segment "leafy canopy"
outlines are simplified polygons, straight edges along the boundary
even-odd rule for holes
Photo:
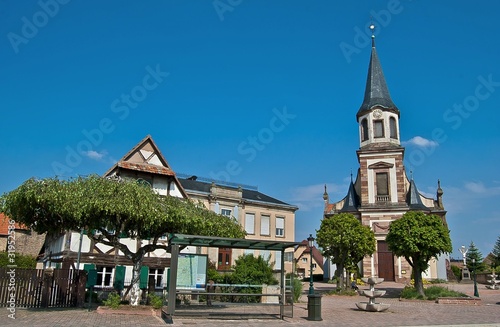
[[[423,285],[422,274],[428,267],[429,260],[434,257],[444,253],[451,253],[452,247],[449,231],[446,227],[441,218],[435,215],[428,215],[422,212],[412,211],[408,211],[400,218],[391,222],[386,239],[390,250],[397,256],[405,258],[408,263],[412,266],[415,283],[415,288],[420,296],[425,297]]]
[[[180,233],[211,236],[244,237],[245,233],[242,228],[234,219],[216,214],[208,210],[201,204],[175,197],[158,195],[149,187],[134,180],[120,180],[103,178],[95,175],[67,180],[52,178],[39,180],[29,179],[16,189],[2,196],[0,211],[19,222],[23,223],[38,232],[58,233],[67,230],[78,230],[82,228],[88,231],[96,230],[101,232],[100,240],[104,243],[116,243],[120,237],[125,237],[156,240],[167,233]]]
[[[372,255],[375,251],[375,239],[374,232],[367,226],[363,226],[360,222],[354,215],[347,213],[340,213],[332,217],[323,219],[320,228],[317,232],[317,236],[316,240],[319,246],[323,249],[323,253],[326,257],[330,257],[332,262],[336,264],[338,273],[337,277],[340,277],[340,288],[344,288],[343,281],[343,273],[345,267],[349,270],[354,270],[358,262],[362,260],[364,256]]]
[[[408,211],[401,218],[391,222],[386,240],[391,251],[397,256],[403,257],[409,262],[412,267],[418,266],[423,271],[427,270],[429,260],[433,257],[445,253],[449,253],[453,250],[448,230],[439,216],[433,215],[428,215],[422,212],[412,211]]]

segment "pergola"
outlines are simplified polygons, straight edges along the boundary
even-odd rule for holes
[[[281,260],[280,289],[280,298],[279,302],[280,308],[280,319],[283,319],[285,302],[285,277],[284,264],[285,260],[284,255],[285,249],[299,245],[301,242],[272,241],[230,238],[202,236],[179,234],[171,234],[168,239],[169,245],[171,248],[171,253],[170,272],[168,294],[168,303],[166,315],[171,319],[175,312],[177,289],[177,278],[178,262],[180,250],[180,246],[189,246],[230,248],[258,250],[281,251]]]

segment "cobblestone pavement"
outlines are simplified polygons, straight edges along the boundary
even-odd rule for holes
[[[389,309],[383,312],[366,312],[358,310],[355,303],[368,300],[361,296],[333,296],[323,295],[321,301],[321,321],[308,321],[307,296],[303,295],[300,302],[294,305],[293,318],[287,318],[280,320],[270,316],[251,319],[237,319],[238,315],[228,319],[190,318],[174,316],[171,326],[202,326],[206,327],[241,326],[264,326],[268,327],[293,325],[320,326],[467,326],[480,326],[485,327],[500,326],[500,290],[487,290],[484,285],[478,285],[481,305],[445,304],[439,304],[429,301],[400,301],[397,295],[404,285],[388,282],[377,285],[377,289],[386,290],[387,294],[376,301],[390,305]],[[28,326],[32,327],[61,326],[169,326],[161,318],[153,316],[104,314],[84,309],[58,309],[42,310],[16,309],[16,320],[8,318],[9,313],[5,308],[1,308],[5,315],[0,318],[0,326]],[[445,284],[449,288],[473,296],[473,284]],[[333,284],[315,283],[315,288],[318,293],[324,293],[333,288]],[[234,310],[242,310],[241,307],[234,307]],[[252,307],[244,310],[253,311]]]

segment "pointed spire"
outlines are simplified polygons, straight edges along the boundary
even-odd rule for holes
[[[323,198],[325,201],[326,202],[328,202],[329,196],[327,192],[327,187],[325,183],[324,187],[324,191]]]
[[[354,187],[354,184],[352,180],[352,173],[351,175],[351,180],[349,188],[348,193],[345,198],[345,200],[342,208],[339,212],[350,212],[357,211],[359,206],[359,198]]]
[[[371,23],[370,28],[372,32],[372,48],[370,61],[363,102],[357,114],[357,118],[365,114],[375,106],[379,106],[395,113],[399,116],[399,110],[393,102],[390,96],[389,92],[375,46],[375,34],[374,36],[375,25]]]
[[[420,199],[420,194],[412,177],[410,181],[410,185],[408,191],[406,199],[407,204],[410,209],[419,210],[429,210],[422,202],[421,197]]]

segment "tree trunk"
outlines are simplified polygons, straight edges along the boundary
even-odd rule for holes
[[[417,294],[423,296],[421,297],[425,297],[424,289],[423,286],[422,273],[418,265],[415,265],[414,270],[414,286],[417,292]]]
[[[138,306],[140,301],[141,296],[140,283],[140,274],[142,263],[142,256],[141,259],[134,262],[133,269],[133,275],[131,283],[132,284],[130,296],[130,305],[134,306]]]
[[[344,265],[342,264],[337,264],[337,289],[344,290]]]

